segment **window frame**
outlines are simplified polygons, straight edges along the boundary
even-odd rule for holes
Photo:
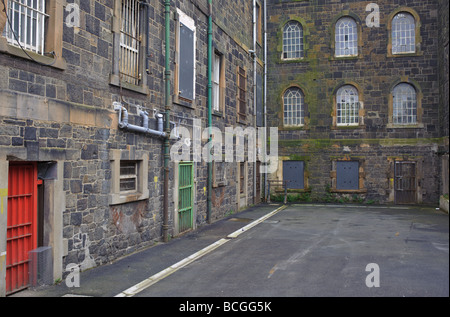
[[[423,56],[423,52],[421,48],[422,39],[421,32],[421,20],[419,14],[413,9],[409,7],[399,7],[390,14],[387,18],[388,43],[387,52],[387,57],[394,58],[402,57],[407,56]],[[411,15],[414,19],[415,23],[415,53],[397,53],[397,54],[393,52],[393,23],[394,17],[400,13],[407,13]]]
[[[338,19],[335,24],[334,43],[335,47],[334,48],[334,55],[336,58],[351,57],[357,57],[359,54],[359,30],[357,21],[353,17],[349,16],[343,16]],[[347,36],[351,35],[355,36],[353,42],[352,40],[353,46],[351,49],[351,53],[347,54],[338,54],[338,51],[346,50],[339,48],[339,43],[344,43],[348,41],[340,42],[339,39],[341,35]],[[349,21],[352,25],[351,32],[348,34],[341,34],[342,28],[341,30],[340,26],[345,20]]]
[[[301,127],[305,126],[305,115],[306,111],[305,98],[305,94],[304,94],[302,89],[296,86],[291,86],[285,90],[282,96],[283,110],[282,108],[283,114],[283,127],[291,128],[292,127]],[[300,106],[300,112],[301,114],[300,119],[300,123],[296,124],[290,124],[286,123],[286,94],[287,94],[293,91],[295,91],[299,93],[301,98],[301,103],[298,105],[291,104],[292,107],[296,106]],[[295,118],[291,118],[292,121]],[[293,108],[292,111],[290,112],[294,112]]]
[[[219,51],[215,50],[213,54],[212,71],[212,104],[213,114],[219,116],[224,115],[225,95],[226,84],[225,73],[225,59],[223,54]]]
[[[302,23],[296,20],[288,20],[283,26],[282,30],[281,51],[281,60],[285,61],[300,60],[305,59],[305,31]],[[292,51],[299,54],[299,56],[287,56],[286,54],[290,53],[292,54],[291,50],[287,51],[286,49],[285,40],[292,40],[297,38],[291,38],[286,37],[286,28],[291,26],[289,25],[295,25],[299,26],[299,30],[300,34],[298,39],[299,41],[299,51]],[[289,34],[296,32],[296,30],[289,32]]]
[[[248,109],[247,99],[247,71],[245,67],[236,66],[236,89],[237,87],[236,94],[237,92],[236,99],[236,106],[237,122],[245,123],[247,116],[247,107]]]
[[[140,79],[138,84],[129,83],[121,77],[120,64],[121,49],[122,25],[122,2],[126,0],[113,0],[114,4],[112,20],[113,46],[112,71],[110,75],[109,83],[114,86],[133,91],[146,95],[148,94],[147,79],[147,74],[145,70],[145,51],[146,41],[148,41],[148,36],[141,36],[145,34],[144,30],[146,18],[145,17],[146,15],[139,0],[132,0],[139,3],[138,7],[142,13],[139,17],[139,24],[141,39],[139,47],[139,51],[140,53],[138,59],[139,65]]]
[[[48,17],[45,23],[44,46],[44,55],[28,50],[25,52],[17,45],[9,43],[7,38],[3,34],[3,29],[0,35],[0,52],[28,60],[35,61],[43,65],[57,69],[64,70],[67,68],[67,64],[65,60],[62,56],[62,49],[63,43],[62,38],[63,34],[63,30],[62,26],[64,22],[64,9],[65,1],[51,0],[46,0],[46,8],[45,10]],[[5,15],[5,24],[4,28],[6,31],[6,25],[8,22]],[[54,52],[51,55],[46,52]]]
[[[388,122],[387,127],[396,129],[419,128],[424,128],[424,125],[422,121],[423,111],[422,104],[423,94],[420,85],[416,82],[412,80],[405,76],[403,76],[398,80],[393,83],[390,87],[389,97],[388,104]],[[396,123],[394,119],[394,89],[402,84],[407,84],[411,86],[415,90],[416,96],[416,123],[406,123],[402,124],[400,123]]]
[[[111,181],[111,189],[108,200],[109,200],[109,205],[114,205],[137,201],[144,200],[149,198],[148,179],[148,166],[149,158],[148,154],[143,151],[125,150],[119,150],[115,149],[110,151]],[[121,175],[121,162],[134,162],[136,167],[136,175]],[[121,180],[133,178],[136,177],[136,189],[132,190],[121,190]]]
[[[336,116],[335,114],[336,122],[336,127],[356,127],[361,125],[360,115],[361,105],[360,99],[359,95],[360,93],[358,88],[351,84],[347,84],[340,86],[337,90],[335,94],[335,102]],[[354,96],[358,99],[351,104],[358,104],[356,109],[340,109],[339,105],[343,102],[339,102],[340,92],[345,89],[350,89],[355,92]],[[339,122],[339,118],[345,118],[347,122]],[[344,116],[339,114],[344,110],[348,113]],[[358,120],[355,122],[351,122],[350,118],[355,118]],[[349,111],[353,111],[353,115],[348,117]],[[345,101],[346,105],[347,103],[346,99]]]
[[[393,102],[393,116],[392,120],[395,125],[417,125],[417,92],[414,86],[408,83],[402,83],[397,84],[392,90]],[[404,97],[408,98],[414,98],[411,100],[405,100]],[[399,100],[401,104],[399,106]],[[405,108],[405,102],[407,103]],[[406,115],[404,114],[406,110]],[[408,120],[411,119],[411,122]],[[400,95],[400,97],[396,97]]]
[[[392,54],[394,55],[415,54],[417,49],[416,46],[416,22],[414,17],[411,13],[402,11],[395,14],[392,19],[391,39],[392,49]],[[414,41],[409,44],[409,50],[397,50],[398,48],[407,45],[395,45],[395,40],[402,42],[409,39]],[[412,21],[408,21],[400,23],[396,23],[396,18],[404,14],[406,20],[412,19]],[[397,25],[405,25],[407,26],[406,30],[398,30],[396,28]],[[405,36],[396,36],[396,34],[401,34],[405,31]],[[413,50],[410,50],[412,46]]]
[[[176,50],[175,57],[174,92],[174,102],[178,104],[190,107],[194,107],[196,98],[196,75],[197,71],[196,62],[197,32],[196,28],[195,21],[181,10],[177,8],[177,16],[175,38],[175,52]],[[193,60],[192,64],[193,66],[192,73],[193,71],[192,88],[192,99],[182,95],[180,89],[180,55],[182,54],[181,49],[181,27],[187,27],[193,34]]]

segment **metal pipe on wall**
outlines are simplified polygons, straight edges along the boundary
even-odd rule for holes
[[[165,128],[164,130],[167,135],[170,135],[170,117],[171,103],[170,96],[171,92],[170,79],[171,75],[170,66],[170,14],[171,0],[165,0],[165,73]],[[163,219],[163,223],[162,227],[163,233],[163,238],[164,242],[168,242],[169,238],[168,234],[169,226],[169,162],[170,158],[169,147],[170,145],[169,138],[165,138],[164,143],[164,196]]]

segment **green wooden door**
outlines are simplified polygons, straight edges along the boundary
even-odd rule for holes
[[[179,167],[178,206],[178,224],[180,233],[188,230],[192,229],[193,215],[193,162],[183,162],[178,165]]]

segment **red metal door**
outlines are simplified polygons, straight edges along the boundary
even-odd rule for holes
[[[37,163],[17,163],[11,162],[9,168],[8,191],[7,239],[6,272],[6,292],[10,293],[24,288],[29,285],[29,258],[28,253],[37,247]]]

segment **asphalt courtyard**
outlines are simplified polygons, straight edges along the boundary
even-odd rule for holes
[[[80,296],[109,297],[117,296],[150,297],[366,297],[449,297],[449,215],[433,208],[400,206],[315,205],[259,205],[231,216],[166,243],[162,243],[113,263],[89,270],[81,273],[80,287],[68,288],[65,283],[17,293],[12,297],[29,296],[41,297]]]
[[[449,296],[449,224],[448,215],[434,209],[401,207],[320,206],[291,205],[205,256],[136,295],[139,296],[172,296],[305,297],[377,296],[402,297]],[[251,214],[233,218],[228,221],[243,221]],[[190,285],[186,290],[182,285]]]

